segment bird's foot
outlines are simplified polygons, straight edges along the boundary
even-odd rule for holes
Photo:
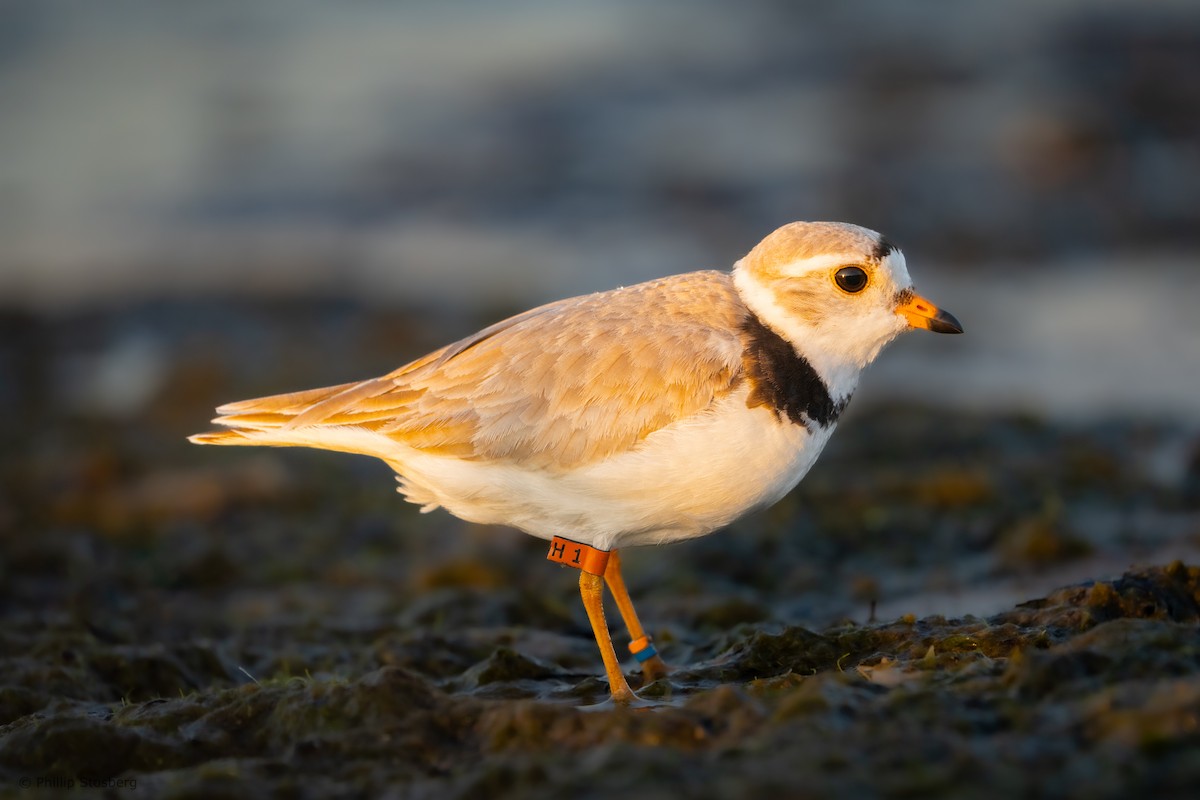
[[[641,663],[641,667],[644,680],[643,685],[647,685],[655,681],[668,676],[670,673],[670,668],[662,659],[659,655],[655,655]]]

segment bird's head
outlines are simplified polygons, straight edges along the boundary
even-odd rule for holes
[[[920,328],[940,333],[962,333],[962,327],[954,317],[914,291],[903,253],[877,232],[854,225],[830,222],[794,222],[775,230],[735,265],[734,281],[745,303],[766,323],[794,345],[832,385],[856,381],[858,371],[872,361],[885,344],[907,329]]]

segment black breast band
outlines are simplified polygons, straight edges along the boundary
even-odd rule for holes
[[[825,427],[836,421],[846,406],[849,398],[835,403],[830,395],[828,387],[806,358],[797,353],[794,347],[751,312],[741,326],[748,339],[743,355],[744,364],[752,387],[746,404],[750,407],[764,405],[772,409],[781,419],[784,414],[793,423],[809,427],[813,423]]]

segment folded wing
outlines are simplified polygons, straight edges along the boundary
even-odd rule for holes
[[[725,273],[703,272],[668,278],[632,287],[560,301],[513,317],[378,378],[356,383],[232,403],[219,408],[215,423],[228,429],[194,436],[191,441],[206,444],[302,445],[370,454],[401,463],[404,449],[465,459],[518,462],[531,468],[564,469],[631,449],[654,431],[704,412],[742,380],[742,346],[735,332],[746,313]]]

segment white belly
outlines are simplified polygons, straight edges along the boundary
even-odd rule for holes
[[[711,412],[654,432],[635,449],[561,474],[527,470],[512,464],[468,462],[429,456],[404,459],[403,472],[411,500],[442,505],[457,516],[471,521],[512,526],[544,539],[559,535],[604,549],[666,542],[704,535],[750,511],[775,503],[805,475],[829,438],[833,427],[813,431],[778,419],[766,407],[746,408],[745,389],[728,397]]]

